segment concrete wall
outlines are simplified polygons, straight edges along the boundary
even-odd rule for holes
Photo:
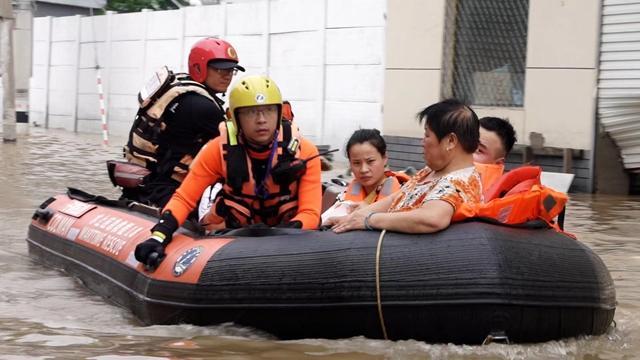
[[[237,49],[241,64],[247,68],[247,74],[268,74],[279,84],[285,98],[290,100],[303,133],[318,143],[342,146],[351,132],[360,127],[382,127],[381,107],[383,90],[384,16],[385,0],[258,0],[165,11],[117,14],[90,17],[34,18],[34,40],[33,75],[31,83],[31,122],[83,132],[100,132],[101,128],[95,64],[100,65],[106,99],[109,131],[118,135],[127,134],[137,107],[136,95],[144,82],[159,66],[166,65],[176,71],[185,71],[189,48],[199,39],[206,36],[218,36],[230,41]]]
[[[594,138],[595,120],[595,98],[597,71],[600,0],[545,0],[541,1],[530,1],[529,10],[524,107],[474,107],[480,116],[495,115],[509,118],[516,129],[520,144],[529,144],[529,132],[543,133],[545,140],[544,146],[592,150]],[[383,127],[386,135],[416,136],[415,112],[440,99],[442,77],[443,45],[442,41],[445,25],[445,0],[388,0],[387,37],[387,62],[385,72],[384,123]],[[411,42],[406,39],[420,39]]]
[[[388,135],[409,136],[421,136],[422,130],[416,121],[415,115],[427,105],[436,102],[440,99],[440,93],[445,11],[445,0],[387,0],[387,20],[386,35],[387,39],[384,96],[384,117],[383,132]]]

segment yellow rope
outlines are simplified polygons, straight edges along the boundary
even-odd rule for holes
[[[381,326],[383,334],[385,340],[388,340],[387,333],[384,320],[382,309],[381,299],[380,284],[380,257],[383,240],[387,230],[382,230],[378,240],[377,246],[376,257],[376,293],[378,312]]]

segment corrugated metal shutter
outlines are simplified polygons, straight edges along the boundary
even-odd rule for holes
[[[598,101],[598,113],[600,121],[605,131],[609,133],[620,149],[625,168],[631,171],[640,172],[640,1],[626,0],[603,0]]]

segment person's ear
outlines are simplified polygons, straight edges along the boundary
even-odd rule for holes
[[[454,133],[450,133],[447,137],[446,142],[447,140],[446,147],[447,151],[449,151],[453,150],[458,143],[458,139],[456,134]]]
[[[504,165],[505,161],[505,158],[503,157],[501,157],[497,159],[494,162],[495,164],[500,165]]]

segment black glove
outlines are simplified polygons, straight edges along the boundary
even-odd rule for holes
[[[135,258],[141,263],[145,264],[147,269],[152,270],[156,268],[165,257],[165,253],[163,244],[156,237],[152,237],[137,245],[135,249]]]
[[[281,223],[275,226],[275,227],[280,228],[292,228],[301,229],[303,225],[301,221],[295,220],[294,221],[284,222],[286,223]]]
[[[144,264],[150,270],[154,270],[165,257],[165,253],[164,249],[171,240],[173,232],[179,227],[177,221],[170,211],[165,211],[157,224],[151,229],[152,237],[137,245],[134,253],[136,260]]]

